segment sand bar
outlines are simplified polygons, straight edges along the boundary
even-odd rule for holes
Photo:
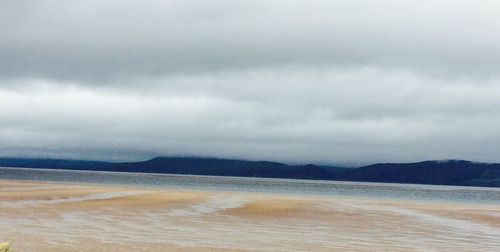
[[[500,205],[426,202],[403,200],[295,196],[259,193],[202,191],[127,187],[13,180],[0,180],[0,240],[9,240],[17,251],[244,251],[496,251],[500,246]]]

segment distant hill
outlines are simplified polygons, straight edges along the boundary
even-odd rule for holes
[[[306,165],[292,166],[276,162],[262,161],[251,161],[208,158],[165,158],[159,157],[143,162],[118,163],[111,166],[113,170],[141,172],[181,174],[212,175],[223,176],[259,177],[270,178],[316,179],[332,180],[338,171],[344,171],[346,168],[324,167],[313,165]]]
[[[36,168],[59,169],[115,171],[120,172],[134,172],[153,173],[207,175],[228,176],[279,178],[329,180],[334,179],[334,176],[343,172],[349,168],[343,168],[330,166],[302,165],[293,166],[275,162],[263,161],[250,161],[212,158],[193,158],[175,157],[171,158],[159,157],[147,161],[135,162],[112,162],[90,161],[51,159],[0,158],[0,167],[17,167]]]
[[[210,158],[168,157],[160,157],[149,160],[138,162],[113,162],[49,159],[5,158],[0,158],[0,167],[15,167],[61,169],[110,171],[123,172],[132,172],[203,175],[278,178],[327,180],[403,183],[453,185],[478,186],[500,187],[500,164],[478,163],[460,160],[442,161],[427,161],[415,163],[383,163],[355,168],[349,168],[330,166],[320,166],[311,164],[305,165],[289,165],[281,163],[265,161],[252,161]]]
[[[355,181],[386,182],[399,183],[428,184],[455,185],[500,187],[500,164],[495,164],[481,163],[459,160],[450,160],[448,161],[427,161],[415,163],[383,163],[366,166],[350,170],[342,173],[340,179],[344,180]]]

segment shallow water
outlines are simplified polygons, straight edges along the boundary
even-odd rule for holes
[[[88,183],[111,185],[128,185],[153,188],[177,188],[208,191],[231,191],[271,193],[291,195],[312,195],[320,196],[380,198],[462,202],[467,203],[477,203],[500,204],[500,188],[467,187],[457,186],[418,185],[402,184],[378,183],[302,180],[254,178],[182,175],[127,173],[92,171],[83,171],[19,168],[0,168],[0,178],[45,181]]]

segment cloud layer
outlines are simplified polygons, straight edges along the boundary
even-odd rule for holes
[[[0,156],[40,156],[129,160],[161,155],[196,155],[275,160],[279,161],[364,164],[373,162],[458,158],[486,161],[500,161],[496,152],[500,147],[500,16],[497,11],[500,7],[498,1],[376,1],[359,0],[351,1],[86,1],[78,2],[48,1],[5,1],[0,7]]]

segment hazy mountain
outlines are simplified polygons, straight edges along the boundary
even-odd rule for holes
[[[422,184],[462,185],[487,186],[500,186],[500,164],[479,163],[461,160],[449,160],[445,161],[427,161],[415,163],[384,163],[371,165],[350,170],[341,174],[341,180],[380,182],[409,183]]]
[[[348,168],[329,166],[320,166],[311,164],[305,165],[289,165],[281,163],[265,161],[252,161],[210,158],[166,157],[160,157],[149,160],[138,162],[112,162],[48,159],[0,158],[0,166],[7,167],[18,167],[41,168],[87,170],[101,170],[106,171],[160,173],[229,176],[302,179],[380,182],[453,185],[487,186],[500,187],[500,164],[479,163],[460,160],[438,161],[427,161],[415,163],[383,163],[355,168]]]

